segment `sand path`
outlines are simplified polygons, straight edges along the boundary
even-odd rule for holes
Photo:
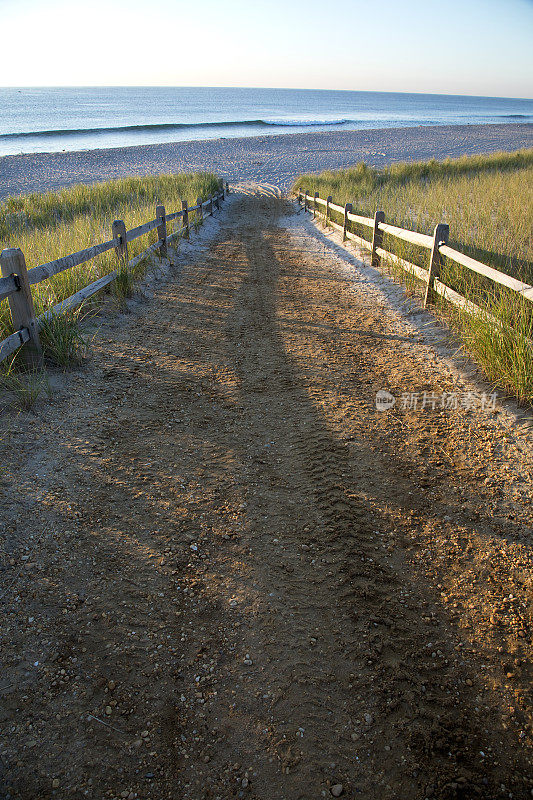
[[[102,798],[307,800],[341,794],[349,799],[531,797],[531,507],[525,488],[532,472],[528,448],[493,414],[462,409],[376,412],[375,391],[457,391],[457,377],[376,290],[373,300],[357,272],[343,269],[326,244],[314,242],[290,202],[249,192],[229,201],[212,243],[180,258],[180,266],[122,317],[104,318],[88,366],[68,378],[66,390],[31,416],[8,420],[11,439],[2,441],[4,525],[11,561],[4,562],[2,708],[1,795],[16,798]]]

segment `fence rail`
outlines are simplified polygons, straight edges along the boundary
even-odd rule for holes
[[[301,188],[298,192],[298,203],[303,205],[305,210],[324,218],[327,225],[343,233],[343,238],[355,241],[360,245],[370,250],[372,266],[379,266],[381,260],[387,260],[414,275],[426,284],[424,307],[438,296],[442,298],[472,315],[479,315],[496,323],[495,319],[486,311],[439,280],[443,257],[447,258],[469,270],[512,290],[533,303],[533,287],[513,277],[486,265],[448,246],[449,230],[448,224],[440,223],[435,226],[433,237],[385,223],[385,214],[381,211],[377,211],[373,219],[352,213],[352,205],[348,203],[344,206],[334,204],[331,196],[326,199],[320,198],[316,192],[313,196]],[[424,268],[405,260],[383,248],[383,237],[384,233],[430,251],[428,266]],[[372,229],[372,240],[354,234],[349,228],[350,221]],[[331,219],[331,210],[344,215],[344,226]],[[319,206],[325,208],[325,212],[318,211]]]
[[[135,228],[131,229],[126,232],[126,240],[128,243],[134,240],[156,228],[160,221],[156,218],[140,225]]]
[[[32,285],[37,284],[59,273],[80,265],[114,248],[119,244],[119,240],[115,238],[111,240],[55,260],[33,268],[28,271],[28,282]]]
[[[62,314],[77,307],[84,301],[102,290],[115,280],[120,269],[132,269],[151,253],[158,251],[162,256],[166,255],[168,242],[178,236],[188,237],[190,228],[189,212],[197,212],[202,219],[207,208],[207,215],[212,215],[229,190],[228,184],[222,183],[221,191],[212,195],[205,201],[197,197],[196,205],[188,207],[187,201],[182,201],[180,210],[167,215],[164,206],[156,206],[156,217],[134,228],[127,230],[122,220],[116,220],[113,224],[112,239],[27,270],[24,255],[19,248],[4,249],[0,256],[1,273],[0,284],[0,301],[8,299],[15,332],[0,342],[0,363],[21,348],[21,354],[30,365],[40,362],[41,354],[39,331],[45,321],[57,314]],[[31,287],[55,275],[80,265],[112,249],[116,252],[118,269],[100,278],[54,306],[37,318],[35,314]],[[155,229],[158,231],[158,240],[129,261],[127,244]],[[179,230],[167,236],[166,223],[182,218],[182,225]]]

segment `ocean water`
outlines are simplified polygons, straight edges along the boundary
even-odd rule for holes
[[[303,131],[346,130],[435,125],[533,122],[533,100],[520,99],[372,92],[265,89],[134,87],[85,88],[0,88],[0,156],[21,153],[93,149],[189,140],[268,135]]]

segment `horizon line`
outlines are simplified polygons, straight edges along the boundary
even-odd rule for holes
[[[108,89],[122,88],[143,89],[222,89],[256,91],[256,90],[275,91],[332,92],[363,93],[373,94],[410,95],[478,98],[499,100],[516,100],[533,101],[533,97],[527,96],[463,94],[441,92],[401,91],[361,89],[333,89],[306,87],[245,86],[207,85],[143,84],[47,84],[39,85],[35,84],[5,85],[0,84],[0,89],[11,89],[15,90],[30,89]]]

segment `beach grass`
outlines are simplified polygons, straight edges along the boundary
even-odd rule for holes
[[[302,175],[292,188],[307,190],[312,196],[316,191],[324,199],[331,195],[336,204],[352,203],[354,213],[372,218],[377,210],[383,210],[386,223],[432,235],[436,223],[443,222],[450,226],[450,246],[498,270],[512,275],[529,284],[533,284],[533,148],[509,153],[464,157],[442,161],[396,163],[382,170],[373,169],[362,163],[349,169]],[[439,308],[458,333],[466,351],[473,355],[495,386],[514,395],[522,404],[533,404],[533,304],[501,286],[445,259],[440,273],[442,281],[488,313],[471,316],[438,299]],[[426,249],[408,244],[385,234],[383,248],[402,258],[427,269],[430,255]],[[410,292],[423,294],[425,285],[390,262],[387,267],[407,284]],[[354,232],[365,239],[371,240],[372,231],[370,227],[355,225]],[[342,222],[342,216],[332,212],[333,221]]]
[[[81,323],[88,314],[82,305],[77,308],[70,310],[65,313],[57,313],[51,312],[44,317],[42,326],[40,330],[40,340],[46,360],[62,368],[67,368],[81,363],[87,351],[88,343],[88,337],[82,331]]]
[[[220,189],[220,181],[216,175],[209,173],[185,173],[185,174],[132,177],[87,185],[80,185],[54,192],[7,198],[0,206],[0,248],[19,247],[24,253],[28,269],[112,238],[112,224],[114,219],[122,219],[128,229],[154,218],[156,205],[163,204],[168,214],[181,209],[181,200],[187,200],[190,205],[194,205],[197,197],[206,198]],[[31,287],[36,313],[41,314],[57,303],[75,293],[85,286],[114,270],[117,266],[115,254],[112,250],[92,260]],[[130,258],[136,256],[157,240],[155,230],[128,244]],[[6,300],[0,303],[0,341],[13,331],[8,304]],[[135,278],[139,278],[142,273],[142,266],[135,271]],[[131,291],[131,276],[128,276],[127,294]],[[173,227],[181,225],[179,217]],[[169,224],[168,233],[172,232]]]
[[[509,153],[464,157],[439,161],[397,163],[379,171],[362,163],[349,169],[302,175],[294,184],[294,189],[306,189],[312,194],[317,191],[324,200],[330,194],[336,204],[352,203],[355,214],[372,217],[377,210],[383,210],[386,223],[432,235],[435,225],[441,222],[449,224],[451,246],[489,265],[529,282],[533,277],[533,148]],[[367,228],[362,234],[367,239],[370,234]]]
[[[30,367],[13,359],[2,363],[0,370],[0,388],[16,399],[16,405],[21,410],[27,411],[31,410],[42,395],[50,395],[51,391],[47,371],[41,366]]]

